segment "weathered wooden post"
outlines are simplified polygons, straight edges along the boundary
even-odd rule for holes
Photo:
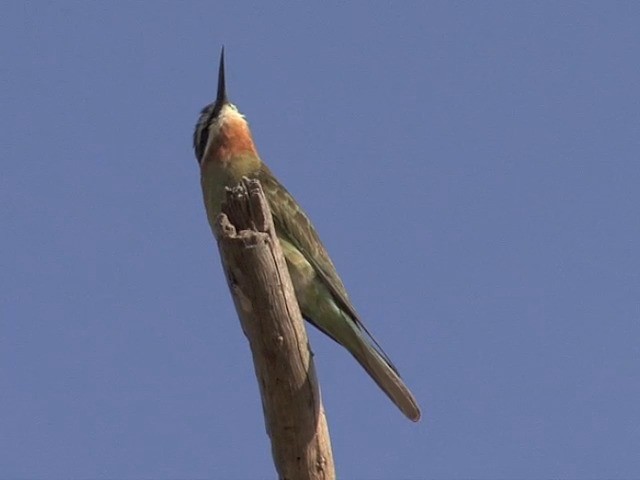
[[[241,184],[227,191],[226,201],[218,218],[215,231],[224,270],[243,330],[249,341],[262,400],[266,429],[271,441],[273,458],[279,478],[290,480],[335,480],[335,472],[327,425],[308,339],[287,267],[274,227],[270,210],[259,181],[244,178]]]

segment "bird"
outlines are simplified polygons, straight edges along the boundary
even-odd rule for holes
[[[350,300],[345,287],[328,253],[308,216],[294,198],[278,180],[259,156],[247,121],[235,105],[229,101],[226,89],[224,47],[222,47],[219,63],[217,96],[215,102],[208,104],[201,110],[193,136],[193,146],[199,166],[204,203],[209,224],[213,231],[224,200],[226,189],[236,186],[245,177],[259,180],[272,213],[276,234],[283,251],[302,315],[306,320],[346,349],[357,361],[405,416],[416,423],[421,417],[420,407],[389,358],[364,325]]]

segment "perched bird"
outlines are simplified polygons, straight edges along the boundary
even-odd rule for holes
[[[406,416],[413,421],[419,421],[420,411],[415,399],[400,377],[396,368],[362,323],[328,254],[308,217],[296,201],[279,182],[258,155],[247,121],[234,105],[229,102],[226,91],[223,48],[220,58],[217,97],[215,102],[208,105],[202,110],[194,132],[193,141],[195,153],[201,172],[201,183],[208,220],[212,229],[221,210],[221,205],[225,197],[225,187],[232,187],[238,184],[244,176],[258,179],[261,183],[272,213],[277,236],[281,244],[298,302],[304,318],[349,351],[379,386]]]

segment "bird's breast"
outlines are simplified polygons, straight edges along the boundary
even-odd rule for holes
[[[225,198],[225,192],[227,187],[234,187],[241,181],[244,176],[253,177],[260,168],[261,162],[258,156],[248,153],[244,153],[229,158],[206,162],[201,165],[201,184],[205,206],[210,225],[213,227],[218,216],[221,211],[221,206]]]

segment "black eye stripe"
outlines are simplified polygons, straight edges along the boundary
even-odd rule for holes
[[[204,154],[205,149],[207,144],[209,133],[208,124],[204,122],[200,129],[198,148],[199,153],[198,156],[201,159]]]
[[[193,139],[193,145],[198,163],[202,160],[207,143],[209,131],[208,127],[212,119],[215,118],[215,112],[216,108],[213,104],[209,104],[202,109],[200,116],[196,124]]]

